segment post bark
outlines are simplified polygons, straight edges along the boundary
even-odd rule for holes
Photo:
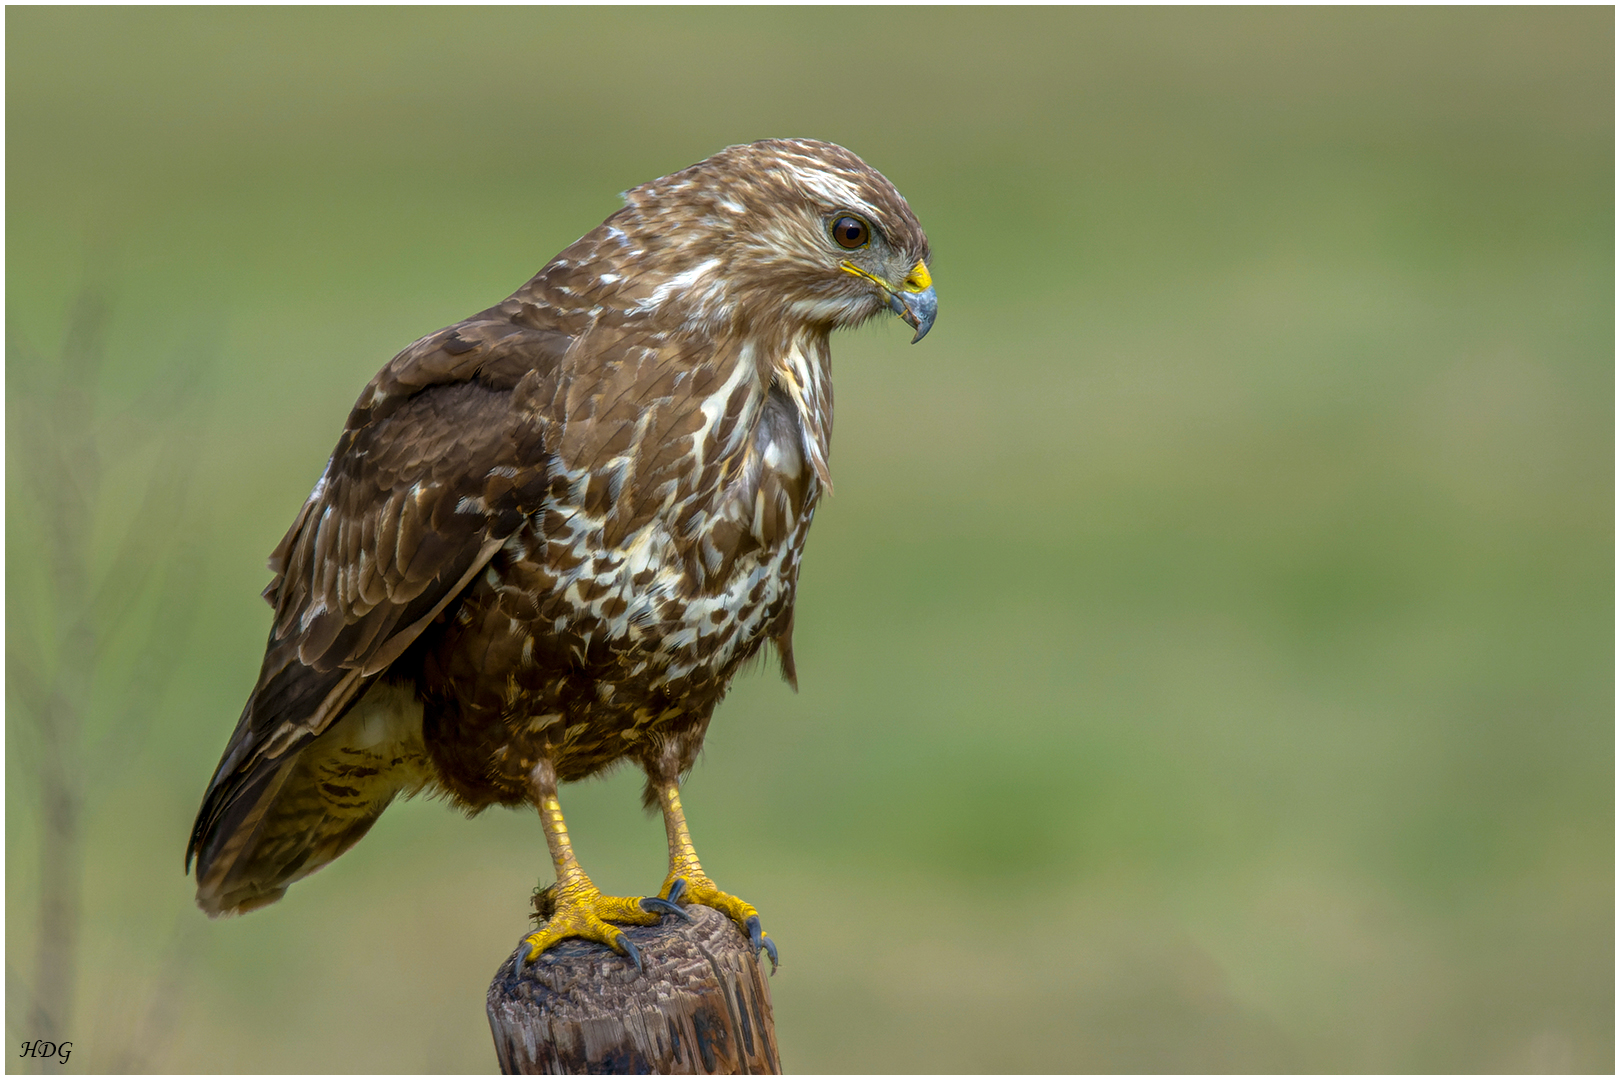
[[[570,938],[549,949],[516,976],[515,962],[528,948],[524,945],[501,965],[487,993],[487,1013],[503,1074],[677,1073],[682,1074],[781,1073],[767,979],[745,937],[731,921],[713,909],[695,905],[687,908],[693,922],[666,915],[658,925],[621,927],[641,952],[644,970],[638,974],[632,961],[597,943]]]

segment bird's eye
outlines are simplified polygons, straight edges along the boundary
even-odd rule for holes
[[[868,242],[870,233],[868,225],[860,218],[850,215],[842,215],[834,221],[831,228],[832,235],[838,244],[845,249],[852,250],[865,246]]]

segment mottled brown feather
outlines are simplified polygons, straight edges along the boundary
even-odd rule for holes
[[[506,301],[413,343],[385,366],[359,396],[321,480],[269,560],[274,578],[264,593],[275,612],[260,676],[209,786],[187,849],[197,861],[199,903],[213,915],[259,907],[354,843],[396,795],[431,785],[468,810],[532,800],[531,776],[541,760],[569,781],[631,758],[655,780],[691,767],[714,709],[737,670],[767,642],[777,647],[785,679],[794,682],[793,611],[800,555],[821,491],[830,489],[831,383],[828,332],[872,318],[890,302],[875,280],[898,282],[931,256],[922,229],[894,187],[847,149],[808,140],[771,140],[734,148],[626,193],[626,205],[557,256]],[[869,251],[834,248],[827,225],[840,212],[860,213],[874,227]],[[844,272],[853,259],[868,278]]]
[[[265,592],[277,612],[261,676],[218,767],[198,816],[187,857],[198,859],[199,883],[206,882],[220,844],[249,825],[257,828],[290,774],[280,763],[315,741],[386,665],[393,662],[539,504],[547,477],[543,444],[533,410],[512,404],[519,371],[513,354],[529,347],[526,373],[556,366],[559,337],[534,334],[475,320],[453,329],[457,342],[476,346],[454,355],[436,347],[452,333],[445,330],[402,352],[370,385],[353,412],[323,479],[270,559],[277,576]],[[363,561],[371,586],[363,603],[339,586]],[[457,514],[455,506],[466,497],[481,498],[485,511]],[[254,848],[255,858],[275,862],[279,848]],[[502,467],[514,475],[489,475]],[[274,880],[274,869],[257,876]]]

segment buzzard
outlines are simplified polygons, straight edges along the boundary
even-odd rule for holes
[[[214,916],[265,906],[357,842],[396,796],[432,791],[472,814],[494,805],[537,807],[555,871],[526,960],[568,936],[602,942],[641,965],[632,942],[612,924],[649,924],[694,902],[721,910],[777,962],[754,907],[716,887],[698,862],[678,792],[738,667],[770,642],[793,684],[792,620],[800,556],[820,495],[831,488],[828,462],[833,410],[828,333],[892,310],[924,337],[936,315],[926,236],[907,203],[884,177],[845,148],[813,140],[769,140],[737,146],[624,194],[626,205],[558,255],[506,301],[413,343],[385,366],[361,393],[324,472],[269,561],[274,618],[260,675],[208,787],[189,839],[186,867],[196,858],[197,904]],[[557,788],[629,760],[646,772],[644,805],[662,809],[669,845],[669,871],[656,897],[604,897],[574,858]]]

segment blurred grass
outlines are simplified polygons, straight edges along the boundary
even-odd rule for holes
[[[923,346],[885,325],[837,340],[836,495],[817,516],[799,608],[800,695],[754,673],[722,707],[686,800],[707,867],[764,911],[785,959],[773,986],[784,1062],[795,1071],[1612,1071],[1614,1063],[1613,542],[1613,10],[565,10],[12,8],[7,11],[7,311],[10,333],[53,356],[75,294],[91,278],[112,293],[110,411],[134,405],[200,339],[218,356],[195,488],[212,521],[194,642],[146,748],[93,796],[87,840],[86,958],[72,1068],[231,1071],[492,1070],[482,989],[523,928],[526,893],[546,870],[539,830],[527,816],[494,812],[470,823],[432,803],[399,806],[345,859],[250,918],[209,924],[192,907],[179,856],[197,800],[256,672],[266,626],[263,561],[307,492],[364,380],[406,342],[496,301],[617,205],[614,193],[749,138],[802,134],[844,142],[897,182],[930,231],[944,310]],[[641,893],[662,876],[661,828],[639,814],[632,775],[564,793],[581,854],[603,888]],[[36,813],[15,722],[7,727],[7,963],[32,976]],[[36,544],[8,452],[8,634],[39,625]],[[24,410],[48,379],[11,357],[7,404]]]

